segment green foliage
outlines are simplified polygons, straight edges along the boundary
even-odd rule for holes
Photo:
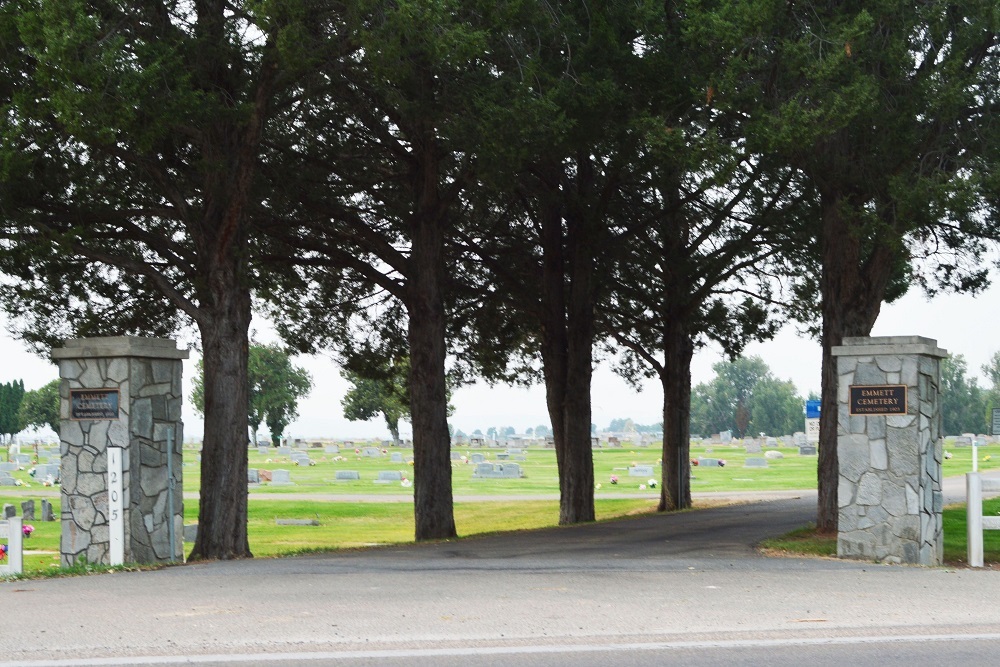
[[[729,430],[740,436],[755,435],[760,432],[775,435],[792,433],[803,428],[803,400],[791,381],[782,381],[773,377],[770,370],[760,357],[748,357],[729,362],[721,362],[713,365],[717,377],[707,383],[700,384],[693,388],[691,403],[691,432],[706,434]],[[740,415],[746,420],[741,426]]]
[[[20,415],[20,409],[25,392],[23,380],[16,380],[0,385],[0,440],[5,434],[9,441],[24,428]]]
[[[24,427],[42,428],[47,426],[57,434],[60,432],[60,390],[61,380],[55,379],[38,389],[26,392],[20,407],[20,421]]]
[[[289,352],[277,344],[250,343],[248,357],[248,419],[254,443],[256,443],[256,433],[263,421],[268,427],[273,443],[277,446],[285,427],[297,417],[297,404],[299,399],[308,394],[312,387],[312,381],[307,371],[292,364]],[[196,373],[192,381],[191,403],[199,413],[204,413],[204,374],[202,361],[198,360]]]
[[[390,362],[380,367],[366,367],[367,376],[355,371],[346,369],[340,374],[352,384],[341,401],[346,419],[353,421],[368,421],[381,413],[394,441],[399,444],[399,420],[409,420],[410,415],[409,392],[409,364],[406,358],[396,362]]]
[[[941,408],[943,433],[947,435],[955,435],[963,433],[986,433],[989,425],[987,419],[987,392],[980,388],[976,377],[967,377],[967,363],[964,355],[958,354],[951,357],[943,359],[941,363]]]

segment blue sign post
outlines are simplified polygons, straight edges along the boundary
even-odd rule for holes
[[[805,426],[806,438],[808,443],[815,444],[819,442],[819,430],[821,404],[821,400],[807,400],[805,404]]]

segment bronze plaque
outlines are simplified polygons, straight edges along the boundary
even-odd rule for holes
[[[119,389],[70,389],[70,396],[71,407],[70,418],[74,420],[119,420]]]
[[[889,385],[857,386],[853,385],[849,387],[850,392],[849,413],[856,416],[871,415],[907,415],[907,385]]]

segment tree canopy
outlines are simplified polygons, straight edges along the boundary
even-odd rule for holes
[[[308,372],[292,363],[290,353],[279,345],[251,343],[248,354],[247,390],[248,400],[248,418],[253,444],[257,443],[257,432],[263,422],[267,424],[273,445],[278,446],[285,427],[297,417],[298,400],[308,394],[312,388],[312,381]],[[201,361],[199,361],[197,374],[192,380],[191,403],[200,413],[204,414],[204,374]]]
[[[31,427],[40,428],[48,427],[56,433],[60,434],[60,393],[61,379],[55,379],[38,389],[25,392],[20,408],[20,414],[19,418],[23,428]]]

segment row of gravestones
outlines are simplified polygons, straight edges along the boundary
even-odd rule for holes
[[[21,503],[22,519],[25,521],[32,521],[36,520],[35,507],[35,500],[28,500]],[[42,499],[40,521],[55,521],[55,517],[53,511],[51,502],[46,499]],[[9,503],[4,505],[3,512],[3,519],[5,520],[16,516],[16,509],[14,505]]]

